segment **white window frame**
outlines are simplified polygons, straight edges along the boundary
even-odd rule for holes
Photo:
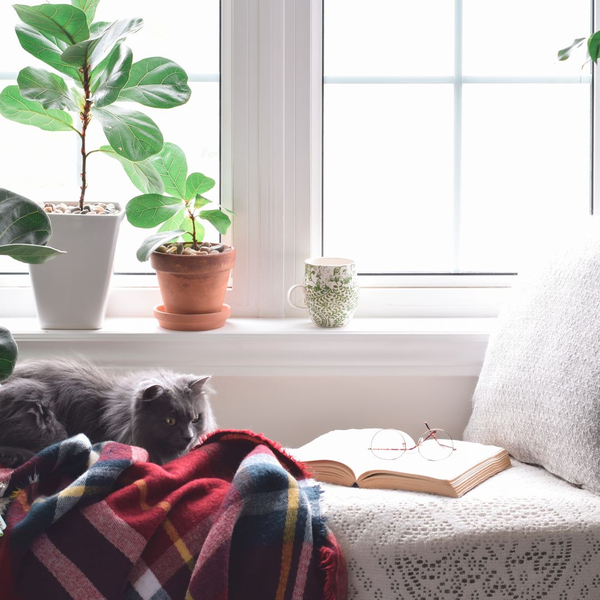
[[[237,255],[232,287],[226,297],[235,317],[300,317],[306,314],[286,305],[286,290],[302,280],[305,258],[321,255],[322,159],[322,56],[323,0],[222,0],[221,109],[221,203],[237,213],[225,241],[236,245]],[[361,299],[357,317],[364,317],[487,317],[496,315],[514,280],[514,276],[484,275],[439,275],[383,276],[361,276]],[[114,276],[107,315],[119,317],[147,317],[160,298],[154,275],[148,276]],[[0,281],[0,316],[34,316],[35,310],[27,276],[1,276]],[[600,152],[594,151],[594,184],[600,167]],[[594,150],[600,135],[598,119],[594,119]],[[594,92],[593,112],[598,115],[599,94]],[[455,28],[462,14],[457,10]],[[600,28],[596,10],[595,29]]]

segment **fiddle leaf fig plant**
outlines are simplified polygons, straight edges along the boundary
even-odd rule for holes
[[[8,256],[21,262],[32,264],[40,264],[49,260],[64,252],[46,245],[51,235],[51,224],[47,215],[39,205],[32,201],[0,187],[0,255]],[[17,359],[18,348],[10,332],[5,327],[0,327],[0,382],[8,377],[12,372]]]
[[[0,94],[0,114],[8,119],[50,131],[76,132],[80,139],[81,163],[81,190],[78,208],[83,211],[87,186],[87,160],[94,152],[101,152],[119,161],[132,182],[145,193],[165,191],[162,180],[148,159],[162,151],[164,140],[159,127],[149,116],[131,106],[133,102],[152,108],[167,109],[186,104],[191,94],[187,74],[180,66],[167,58],[153,57],[134,62],[132,50],[125,44],[126,37],[140,30],[144,24],[142,18],[124,18],[111,22],[93,22],[100,0],[71,0],[70,4],[13,5],[21,23],[16,26],[17,37],[22,48],[59,73],[36,67],[25,67],[18,75],[17,84],[4,88]],[[87,146],[88,128],[95,121],[99,122],[109,145],[90,150]]]
[[[163,184],[164,194],[152,191],[133,198],[126,206],[126,217],[132,225],[142,228],[153,228],[162,224],[157,233],[147,238],[138,249],[137,257],[141,262],[146,261],[155,250],[164,244],[176,240],[181,240],[180,248],[186,243],[196,252],[205,235],[204,221],[211,223],[219,233],[225,234],[232,222],[223,207],[205,210],[205,206],[212,202],[203,195],[215,186],[214,180],[199,172],[188,174],[188,166],[184,152],[175,144],[165,143],[161,152],[146,162],[156,170]],[[150,188],[145,179],[140,177],[143,187]]]
[[[585,44],[588,58],[596,64],[600,55],[600,31],[597,31],[588,37],[577,38],[568,46],[558,51],[557,55],[559,61],[564,61],[570,58],[576,50]]]

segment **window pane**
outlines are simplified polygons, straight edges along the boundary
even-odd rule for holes
[[[519,268],[519,257],[537,228],[552,220],[565,219],[574,213],[585,214],[589,207],[589,158],[590,96],[588,86],[572,84],[527,85],[515,84],[473,85],[464,87],[463,180],[462,185],[460,268],[466,271],[512,272]]]
[[[452,120],[452,85],[329,85],[325,87],[324,204],[325,255],[356,258],[359,272],[394,272],[412,270],[447,270],[452,268],[452,149],[453,143]]]
[[[325,74],[331,76],[384,75],[388,76],[429,75],[451,75],[453,67],[452,51],[441,50],[453,47],[453,2],[446,0],[371,0],[325,0],[324,5],[326,51],[325,56]]]
[[[323,253],[356,259],[361,273],[405,273],[515,272],[519,269],[520,239],[548,218],[590,212],[590,70],[581,68],[584,56],[558,64],[557,51],[590,32],[591,0],[458,0],[443,2],[353,2],[324,0],[324,148]]]
[[[463,41],[464,75],[503,75],[507,76],[532,75],[574,75],[589,74],[589,69],[581,70],[586,55],[582,52],[568,61],[558,62],[557,51],[570,45],[574,39],[589,35],[591,6],[589,0],[463,0]]]
[[[219,153],[220,125],[219,78],[220,44],[220,0],[204,0],[200,3],[191,3],[186,0],[170,0],[168,12],[162,4],[138,0],[101,0],[95,20],[106,21],[133,16],[143,16],[145,24],[142,30],[128,38],[126,43],[133,49],[135,61],[151,56],[164,56],[180,64],[190,75],[192,97],[186,105],[167,110],[135,106],[156,121],[166,140],[180,145],[187,155],[189,172],[200,171],[216,180],[218,184],[206,196],[218,203],[220,166]],[[0,118],[0,162],[3,166],[1,185],[37,201],[73,201],[79,199],[78,136],[65,132],[47,132]],[[89,157],[87,200],[92,202],[118,201],[124,204],[133,197],[141,193],[131,184],[118,162],[97,152]],[[0,90],[16,81],[6,79],[26,66],[47,67],[21,49],[13,28],[19,19],[10,5],[2,3],[0,12]],[[134,255],[141,241],[153,231],[133,228],[125,220],[122,225],[115,262],[115,272],[152,272],[148,263],[139,263]],[[89,129],[88,150],[107,143],[98,123],[93,122]],[[24,272],[24,265],[0,256],[0,272]],[[207,240],[218,240],[218,233],[206,223]],[[40,0],[27,0],[25,4],[38,5]]]

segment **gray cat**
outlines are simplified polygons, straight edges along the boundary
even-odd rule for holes
[[[185,453],[204,434],[217,428],[208,397],[211,390],[206,384],[209,377],[176,374],[165,370],[131,373],[107,372],[96,367],[87,361],[58,359],[25,361],[19,364],[12,375],[0,387],[0,464],[12,467],[17,466],[46,446],[76,434],[83,433],[94,443],[109,440],[142,447],[148,451],[152,462],[163,464]]]

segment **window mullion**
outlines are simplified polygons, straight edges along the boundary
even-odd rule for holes
[[[454,154],[453,213],[454,220],[453,243],[454,272],[460,272],[461,228],[461,206],[462,184],[462,122],[463,100],[463,0],[455,0],[454,49]]]

